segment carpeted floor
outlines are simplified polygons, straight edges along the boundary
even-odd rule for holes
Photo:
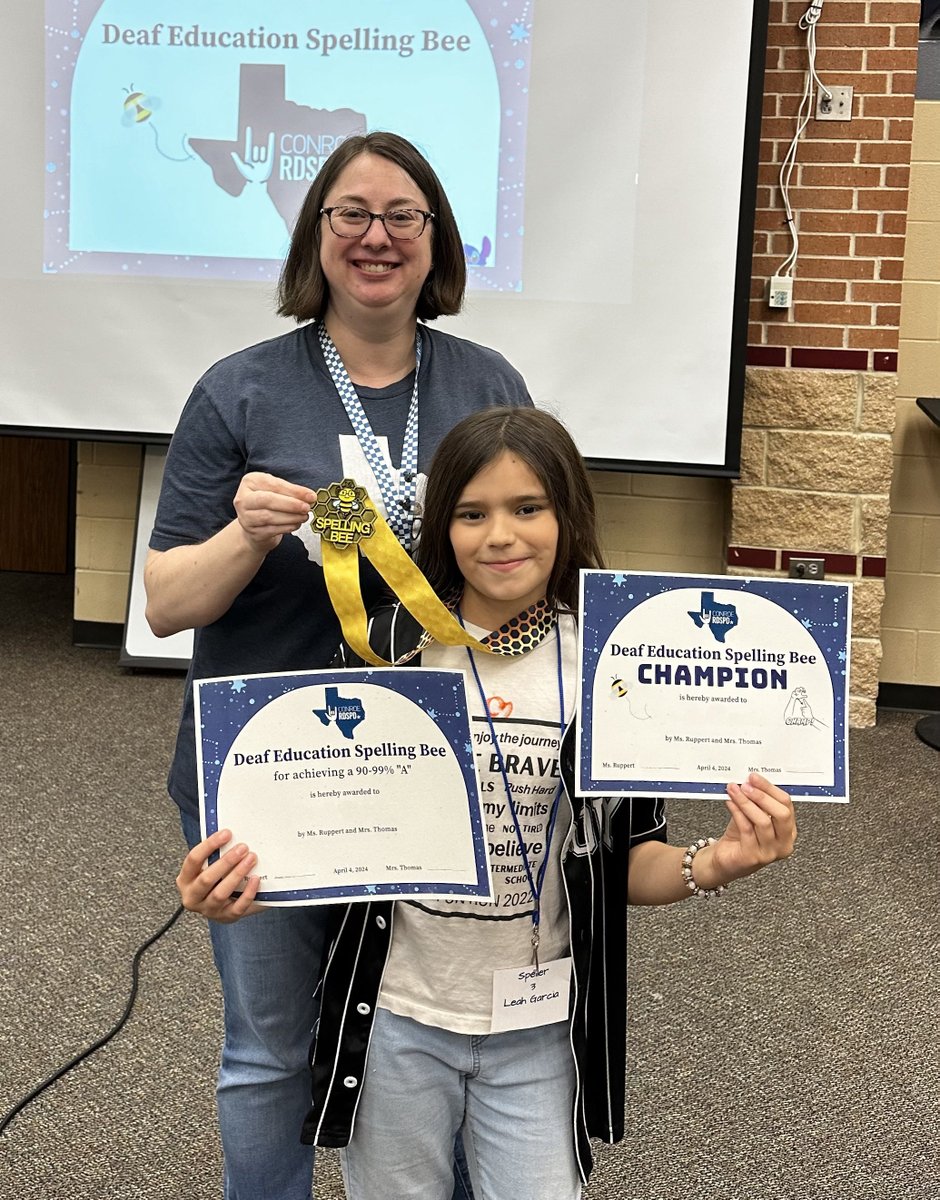
[[[940,1159],[940,1039],[937,1035],[940,923],[940,756],[913,736],[915,714],[883,713],[876,728],[852,733],[852,805],[800,805],[801,839],[794,859],[735,886],[720,902],[631,912],[629,1139],[616,1148],[600,1147],[588,1200],[934,1200]],[[70,643],[71,578],[0,573],[0,798],[7,888],[0,958],[0,1113],[112,1026],[126,1004],[133,953],[174,912],[181,837],[163,783],[181,692],[180,677],[122,672],[112,652],[75,649]],[[31,1103],[0,1136],[0,1200],[214,1200],[220,1193],[212,1088],[220,1034],[219,998],[203,924],[186,915],[143,957],[139,995],[130,1020],[118,1036]],[[708,801],[674,803],[670,811],[672,841],[720,829],[723,810]],[[334,1158],[321,1156],[317,1200],[343,1197]]]

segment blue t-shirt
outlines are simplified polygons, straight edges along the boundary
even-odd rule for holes
[[[260,470],[316,490],[351,475],[377,500],[380,493],[322,357],[315,325],[306,325],[219,361],[198,381],[182,413],[168,453],[150,546],[160,551],[207,540],[235,518],[233,500],[242,476]],[[267,557],[256,575],[220,619],[196,631],[177,742],[168,782],[170,793],[183,810],[198,813],[192,679],[320,668],[330,665],[341,633],[328,598],[321,567],[302,538],[288,535]],[[421,325],[422,357],[419,378],[419,472],[426,472],[440,439],[465,415],[493,405],[523,406],[532,404],[522,378],[498,352]],[[399,465],[414,374],[386,388],[356,389],[377,439],[386,439],[392,464]],[[369,566],[363,569],[363,592],[367,607],[382,595],[381,582]]]

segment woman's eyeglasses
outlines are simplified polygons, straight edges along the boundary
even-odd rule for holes
[[[398,240],[415,240],[422,235],[429,220],[434,219],[434,213],[412,208],[390,210],[385,213],[374,213],[356,206],[333,206],[320,209],[320,215],[327,217],[331,230],[338,236],[346,238],[360,237],[366,233],[376,219],[382,222],[389,237]]]

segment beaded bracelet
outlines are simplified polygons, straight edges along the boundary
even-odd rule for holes
[[[699,839],[688,847],[682,859],[681,872],[686,886],[694,897],[710,898],[722,895],[727,889],[728,885],[720,885],[711,889],[703,889],[695,882],[691,865],[698,851],[715,842],[716,838],[710,837]]]

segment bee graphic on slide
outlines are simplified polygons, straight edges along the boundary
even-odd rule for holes
[[[193,155],[189,153],[186,145],[187,139],[185,134],[181,141],[185,152],[184,157],[177,157],[167,153],[160,145],[158,130],[152,119],[154,113],[160,109],[162,102],[159,97],[148,94],[132,85],[123,89],[126,95],[122,108],[122,124],[128,127],[147,125],[152,131],[157,152],[171,161],[182,162],[193,159]]]

